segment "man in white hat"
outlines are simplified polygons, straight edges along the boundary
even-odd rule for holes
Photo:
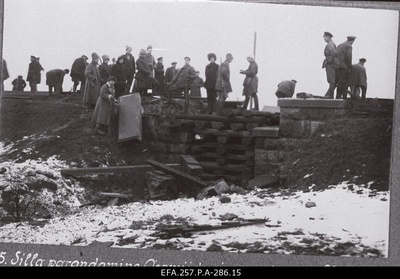
[[[254,110],[259,110],[259,105],[257,93],[258,89],[258,79],[257,75],[258,71],[258,66],[254,59],[254,55],[249,55],[248,57],[247,55],[247,60],[250,64],[247,70],[241,70],[240,73],[246,75],[245,80],[244,78],[243,86],[244,86],[242,95],[246,96],[245,97],[245,100],[242,109],[246,110],[249,102],[250,98],[254,98]]]

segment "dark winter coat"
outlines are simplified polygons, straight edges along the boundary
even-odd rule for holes
[[[12,91],[23,91],[24,89],[27,85],[25,81],[21,78],[17,78],[13,80],[12,83],[13,86]]]
[[[287,96],[289,98],[293,96],[296,84],[294,81],[290,80],[285,80],[278,84],[278,88],[276,92],[280,92]]]
[[[108,80],[110,76],[109,65],[105,63],[103,63],[98,67],[100,76],[101,85],[104,85]]]
[[[151,77],[154,77],[154,73],[153,71],[155,67],[156,63],[154,56],[152,54],[148,53],[145,58],[145,59],[147,62],[149,66],[149,68],[151,72]]]
[[[43,69],[39,61],[35,60],[30,63],[29,66],[27,78],[28,83],[29,82],[33,82],[37,84],[40,84],[41,82],[41,72]]]
[[[134,75],[136,70],[135,63],[135,59],[133,55],[128,55],[126,54],[122,56],[124,59],[124,61],[123,65],[125,69],[127,77],[128,76],[132,76]]]
[[[215,89],[219,91],[225,92],[225,97],[227,97],[227,93],[233,92],[232,91],[232,89],[230,81],[230,71],[229,64],[228,62],[224,62],[219,66],[218,71],[217,81],[216,84]]]
[[[92,104],[95,105],[100,94],[100,76],[99,71],[97,65],[96,66],[93,62],[89,64],[88,64],[86,68],[85,73],[86,80],[84,94],[84,103],[88,104]]]
[[[109,123],[110,118],[112,110],[115,109],[115,100],[114,98],[115,94],[115,90],[114,86],[111,86],[108,82],[102,86],[100,92],[100,96],[97,101],[96,105],[91,122],[94,127],[97,124],[108,125]]]
[[[196,75],[195,69],[192,66],[188,65],[184,65],[178,72],[175,76],[171,82],[172,83],[176,83],[177,88],[182,89],[186,89],[186,88],[190,89],[192,82],[197,76]]]
[[[55,87],[60,86],[62,86],[66,72],[64,70],[60,69],[53,69],[55,70],[51,70],[46,73],[46,85]]]
[[[357,64],[352,65],[352,70],[349,77],[349,86],[364,86],[366,89],[367,87],[367,79],[366,70],[364,66],[359,63]]]
[[[248,96],[250,96],[258,91],[258,79],[257,75],[258,71],[258,66],[256,62],[252,61],[249,65],[248,69],[240,73],[247,75],[246,76],[243,83],[244,88],[243,91],[243,95]]]
[[[177,73],[177,69],[173,67],[168,67],[170,68],[167,68],[165,75],[165,83],[170,83],[173,79],[174,77]]]
[[[204,85],[204,82],[202,78],[198,77],[196,77],[193,81],[193,82],[191,86],[190,97],[201,97],[201,87],[205,86]]]
[[[162,63],[158,62],[157,63],[155,69],[155,79],[158,81],[159,85],[165,84],[164,83],[164,65]]]
[[[207,89],[215,89],[215,87],[218,75],[218,69],[219,65],[215,63],[210,63],[206,66],[205,71],[205,80],[204,87]]]
[[[338,58],[339,68],[345,69],[347,70],[351,69],[352,65],[352,45],[347,41],[338,46],[337,48],[338,54]]]
[[[89,64],[81,57],[76,59],[75,60],[72,65],[70,74],[71,78],[74,82],[76,80],[78,81],[85,80],[85,74],[86,66]]]
[[[2,63],[2,77],[3,81],[9,78],[9,74],[6,61],[3,58]]]
[[[110,75],[113,76],[117,79],[117,83],[119,84],[126,83],[127,77],[126,71],[124,66],[122,65],[124,64],[116,63],[112,68]]]
[[[137,72],[135,76],[135,78],[137,81],[137,87],[140,88],[149,88],[150,86],[150,79],[152,71],[151,71],[149,63],[147,62],[145,58],[141,56],[137,59],[136,64]]]

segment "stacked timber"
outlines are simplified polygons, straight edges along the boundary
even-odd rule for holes
[[[211,176],[224,178],[241,177],[245,179],[250,179],[254,176],[255,154],[255,139],[252,135],[252,130],[257,127],[270,126],[274,126],[279,125],[279,114],[274,114],[267,112],[252,111],[233,109],[224,109],[222,115],[177,115],[176,118],[194,121],[195,126],[193,129],[199,139],[194,142],[191,149],[191,153],[199,163],[204,171],[203,177]]]

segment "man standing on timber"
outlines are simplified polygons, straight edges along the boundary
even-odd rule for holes
[[[207,98],[207,114],[211,114],[215,111],[217,99],[217,92],[215,88],[218,74],[218,70],[219,64],[215,63],[216,59],[216,54],[210,52],[207,56],[210,63],[206,66],[205,71],[205,80],[204,87],[206,88]]]
[[[168,88],[167,88],[169,92],[169,102],[171,102],[172,96],[172,92],[176,90],[182,94],[183,91],[184,95],[185,96],[189,96],[189,91],[191,87],[192,83],[192,81],[196,78],[196,74],[195,70],[190,64],[191,58],[189,57],[184,57],[184,59],[185,63],[183,67],[179,69],[178,73],[175,75]]]
[[[325,68],[329,87],[325,95],[326,99],[333,99],[334,97],[334,91],[336,87],[336,74],[338,66],[338,55],[336,46],[332,39],[333,35],[329,32],[325,32],[323,36],[324,41],[327,43],[325,48],[324,50],[324,54],[325,58],[323,62],[322,68]]]
[[[31,59],[31,63],[29,65],[27,79],[31,88],[31,92],[33,93],[37,92],[37,84],[40,84],[41,82],[41,71],[43,71],[44,70],[39,61],[40,58],[38,58],[32,55],[30,58]]]
[[[232,89],[230,81],[230,71],[229,64],[233,61],[233,57],[231,53],[226,54],[226,59],[218,68],[218,74],[215,88],[216,88],[217,91],[219,96],[218,101],[217,108],[217,112],[219,115],[222,111],[225,101],[227,98],[229,93],[232,92]]]
[[[339,65],[337,75],[338,73],[338,82],[336,99],[341,99],[339,98],[347,99],[348,80],[352,67],[352,45],[357,37],[354,36],[348,36],[347,41],[341,44],[337,47],[338,55],[338,59]]]
[[[247,57],[247,61],[250,63],[247,70],[241,70],[240,73],[246,75],[246,76],[243,83],[244,88],[243,89],[243,95],[245,96],[245,100],[242,109],[246,110],[249,103],[250,98],[254,98],[254,106],[255,104],[254,110],[259,110],[259,105],[257,93],[258,89],[258,79],[257,75],[258,71],[258,66],[254,59],[254,56],[250,55]]]

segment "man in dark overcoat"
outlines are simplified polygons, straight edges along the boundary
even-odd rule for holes
[[[102,57],[103,63],[98,67],[100,76],[100,80],[101,86],[105,84],[108,80],[110,76],[110,72],[108,63],[110,59],[111,58],[107,55],[103,55]]]
[[[31,88],[31,91],[32,93],[37,92],[37,84],[40,84],[41,82],[41,71],[43,71],[44,70],[39,61],[40,58],[38,58],[32,55],[30,58],[31,59],[31,63],[29,65],[27,79]]]
[[[123,55],[124,59],[123,67],[125,68],[126,76],[126,83],[124,95],[128,94],[132,85],[134,77],[136,70],[135,63],[135,59],[133,55],[131,54],[132,50],[133,49],[129,46],[126,46],[126,53]]]
[[[245,96],[245,100],[242,109],[246,110],[249,103],[250,98],[254,98],[254,110],[259,110],[259,105],[257,93],[258,89],[258,79],[257,75],[258,71],[258,66],[254,59],[254,56],[250,55],[247,58],[248,63],[249,61],[249,66],[247,70],[241,70],[240,73],[246,75],[246,76],[243,83],[243,95]]]
[[[206,113],[211,114],[215,111],[217,99],[217,92],[215,88],[218,74],[218,69],[219,65],[216,63],[216,54],[212,53],[208,53],[207,57],[210,62],[206,67],[205,70],[205,81],[204,86],[206,90],[207,98],[207,108]]]
[[[159,57],[157,60],[157,62],[154,70],[155,74],[154,76],[158,83],[156,87],[155,87],[157,95],[163,92],[164,88],[164,72],[163,57]]]
[[[118,56],[117,62],[113,67],[110,74],[116,78],[115,89],[115,98],[117,99],[121,96],[125,95],[127,84],[127,79],[126,68],[123,66],[125,61],[125,56],[123,55],[119,57]]]
[[[350,74],[349,80],[349,84],[351,89],[351,94],[353,99],[360,99],[360,87],[362,94],[361,99],[365,99],[366,98],[367,86],[367,77],[366,70],[364,66],[366,60],[365,58],[361,58],[360,60],[359,58],[359,63],[352,65],[352,70]]]
[[[46,73],[46,85],[48,85],[49,89],[49,94],[51,97],[54,87],[56,95],[57,94],[61,94],[63,89],[62,90],[62,85],[64,80],[64,76],[69,73],[68,69],[61,70],[63,69],[53,69],[55,70],[51,70]]]
[[[86,78],[85,76],[85,72],[86,66],[89,64],[87,63],[88,57],[85,55],[83,55],[77,59],[76,58],[71,67],[71,71],[70,75],[73,82],[74,82],[73,87],[73,93],[77,93],[77,88],[79,84],[80,82],[81,84],[80,89],[80,93],[83,94],[85,87]]]
[[[337,74],[338,75],[337,80],[338,78],[337,92],[336,99],[347,99],[347,89],[349,85],[348,82],[349,77],[352,67],[352,45],[357,37],[354,36],[348,36],[347,41],[341,44],[337,47],[338,55],[338,64],[339,62]]]
[[[217,114],[221,114],[225,102],[228,97],[230,92],[232,92],[232,88],[230,80],[230,69],[229,64],[233,61],[233,57],[231,53],[227,53],[225,61],[218,67],[218,74],[216,83],[216,87],[215,87],[218,93],[218,102],[216,110]]]

